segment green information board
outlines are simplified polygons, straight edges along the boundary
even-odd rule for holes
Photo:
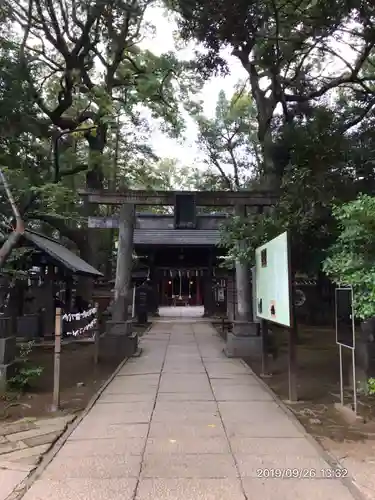
[[[256,313],[259,318],[291,328],[291,284],[290,261],[290,254],[288,233],[284,232],[272,240],[256,249]]]

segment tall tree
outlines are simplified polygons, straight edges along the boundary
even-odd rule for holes
[[[215,168],[222,184],[227,190],[238,190],[245,187],[255,176],[258,172],[258,165],[259,153],[255,122],[256,113],[251,96],[246,90],[246,84],[239,84],[232,97],[228,99],[223,90],[219,94],[214,118],[207,118],[200,114],[195,117],[199,128],[198,145],[205,156],[204,162],[211,168]]]
[[[136,109],[140,104],[149,107],[154,117],[162,117],[175,134],[182,126],[179,110],[181,102],[188,102],[191,80],[188,72],[183,73],[183,65],[171,53],[156,57],[151,51],[142,51],[138,45],[150,28],[144,20],[144,14],[152,0],[105,1],[98,0],[63,2],[56,0],[4,0],[9,17],[23,34],[19,42],[20,62],[33,99],[39,107],[44,121],[56,132],[63,131],[67,133],[64,143],[69,144],[69,135],[84,128],[83,135],[88,147],[88,158],[74,169],[74,173],[84,172],[86,188],[97,189],[103,187],[105,180],[103,169],[109,130],[115,119],[119,104],[132,122],[132,127],[137,126],[138,114]],[[97,266],[98,240],[93,232],[81,229],[80,248],[83,258]],[[82,215],[86,217],[94,213],[94,207],[85,202]],[[63,174],[61,168],[56,168],[53,177],[53,182],[59,182]],[[35,196],[32,192],[27,207],[34,201]]]
[[[293,268],[297,271],[315,274],[319,272],[326,248],[332,243],[337,232],[337,226],[331,212],[333,202],[343,202],[353,199],[357,194],[356,176],[351,157],[354,142],[335,128],[336,112],[322,108],[316,110],[313,118],[307,121],[303,119],[294,129],[294,134],[290,139],[290,162],[284,173],[279,199],[274,209],[249,220],[232,219],[222,240],[228,248],[232,259],[238,258],[253,263],[255,248],[286,230],[290,231],[292,239]],[[239,238],[245,239],[247,243],[239,256],[236,242]]]
[[[263,173],[274,188],[278,187],[288,162],[289,145],[287,141],[276,143],[273,128],[276,110],[280,107],[283,124],[290,130],[293,126],[295,116],[302,113],[308,115],[318,100],[337,87],[350,86],[358,91],[374,94],[367,83],[375,78],[374,66],[365,66],[374,50],[375,40],[375,10],[372,1],[358,0],[351,2],[331,0],[319,0],[312,2],[308,0],[259,0],[255,1],[237,0],[233,1],[223,0],[166,0],[179,15],[180,34],[185,40],[196,39],[207,49],[200,59],[202,71],[208,73],[219,68],[228,71],[226,63],[221,56],[220,50],[227,46],[231,47],[233,55],[237,57],[248,74],[254,99],[257,107],[258,135],[263,157]],[[364,115],[372,109],[375,103],[373,99],[361,106]],[[281,146],[285,151],[280,155]]]

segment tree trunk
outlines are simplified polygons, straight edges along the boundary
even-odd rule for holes
[[[113,175],[110,181],[109,185],[110,191],[116,192],[117,182],[118,162],[119,158],[120,142],[120,114],[118,114],[117,120],[117,124],[115,140],[115,148],[113,162]],[[113,255],[115,235],[115,231],[112,227],[109,231],[108,253],[111,257],[107,259],[105,273],[108,280],[112,279],[113,266],[112,255]],[[115,212],[115,207],[110,205],[107,208],[107,216],[113,216]]]
[[[14,230],[8,237],[0,249],[0,270],[13,250],[13,249],[18,243],[22,236],[24,232],[24,223],[18,208],[12,194],[10,187],[6,178],[2,170],[0,168],[0,180],[4,188],[7,198],[12,210],[16,222],[16,226]]]
[[[119,234],[117,256],[117,262],[113,312],[112,317],[113,321],[123,321],[127,320],[128,314],[128,305],[130,296],[132,265],[133,241],[135,218],[135,206],[132,204],[123,204],[120,211]]]
[[[264,133],[263,137],[260,141],[263,159],[263,175],[264,183],[263,187],[272,191],[278,191],[280,188],[281,180],[278,174],[278,170],[275,164],[275,158],[274,152],[275,148],[271,130],[267,128]]]
[[[92,136],[89,131],[87,138],[89,145],[89,169],[86,175],[86,189],[100,190],[103,189],[103,182],[102,161],[103,153],[106,142],[106,135],[107,131],[106,126],[98,126],[96,134]],[[98,236],[98,230],[85,227],[84,232],[84,238],[81,254],[81,258],[97,269],[99,266],[100,244],[101,242]],[[87,277],[80,277],[78,281],[77,290],[77,294],[83,299],[88,302],[92,302],[94,279]],[[85,218],[96,215],[98,211],[98,207],[87,200],[84,200],[83,213]]]
[[[267,96],[265,91],[260,88],[260,78],[255,65],[249,61],[249,54],[245,52],[238,52],[233,52],[240,60],[245,70],[248,72],[251,86],[252,94],[257,107],[258,137],[263,158],[262,173],[263,188],[278,191],[280,187],[280,180],[277,174],[277,168],[275,164],[274,144],[271,127],[274,112],[278,103],[273,94]]]
[[[2,268],[13,249],[18,243],[22,235],[22,233],[21,232],[13,231],[9,236],[0,249],[0,268]]]

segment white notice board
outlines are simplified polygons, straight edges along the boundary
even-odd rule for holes
[[[287,327],[291,327],[291,286],[290,255],[289,240],[288,233],[284,232],[277,237],[261,246],[256,249],[256,295],[257,305],[256,314],[259,318],[279,324]]]

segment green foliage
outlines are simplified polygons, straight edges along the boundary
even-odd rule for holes
[[[375,248],[375,197],[367,195],[360,195],[356,200],[335,207],[333,213],[338,223],[340,231],[337,240],[330,248],[323,266],[324,270],[333,281],[339,284],[352,286],[354,295],[354,307],[356,318],[365,319],[375,316],[375,260],[374,256]]]
[[[228,190],[238,190],[245,187],[254,176],[257,169],[257,158],[259,158],[258,143],[256,135],[256,124],[255,120],[256,112],[253,101],[246,88],[246,84],[239,83],[232,97],[228,99],[222,90],[219,94],[214,118],[208,118],[200,114],[194,116],[199,127],[198,145],[205,156],[205,163],[210,169],[214,168],[221,185]]]
[[[340,128],[341,135],[368,116],[375,106],[375,95],[372,83],[375,77],[371,59],[374,55],[374,10],[371,2],[352,2],[327,0],[293,2],[280,0],[263,0],[257,1],[233,0],[165,0],[166,4],[178,14],[180,32],[183,39],[189,41],[193,38],[202,44],[205,50],[199,51],[197,63],[205,77],[218,70],[229,72],[227,61],[222,58],[222,48],[229,48],[247,73],[250,81],[252,97],[256,105],[257,134],[261,152],[259,164],[264,183],[274,189],[279,189],[288,161],[291,137],[296,123],[309,120],[317,107],[323,104],[329,108],[328,100],[334,96],[332,89],[345,88],[345,92],[350,94],[351,106],[337,113],[335,126]],[[279,137],[284,135],[284,141],[280,144]],[[342,47],[335,49],[339,42]]]
[[[31,366],[29,358],[31,353],[34,345],[34,342],[31,341],[21,345],[20,350],[19,360],[17,362],[16,374],[11,378],[10,378],[8,382],[11,389],[23,392],[28,389],[29,389],[33,381],[39,377],[40,377],[43,372],[43,367]]]
[[[367,384],[368,394],[371,395],[375,395],[375,378],[369,378]]]
[[[332,126],[333,114],[324,109],[319,109],[310,120],[292,126],[289,137],[281,136],[279,142],[288,141],[290,150],[282,181],[279,198],[273,210],[257,216],[252,214],[244,220],[231,217],[222,236],[222,244],[228,248],[232,260],[238,258],[253,263],[255,248],[286,230],[291,233],[292,247],[292,264],[295,270],[313,274],[320,270],[321,263],[325,256],[325,250],[334,240],[337,231],[336,222],[330,213],[333,202],[350,200],[355,196],[356,190],[349,153],[352,143]],[[246,240],[246,245],[240,249],[235,243],[239,240]]]

